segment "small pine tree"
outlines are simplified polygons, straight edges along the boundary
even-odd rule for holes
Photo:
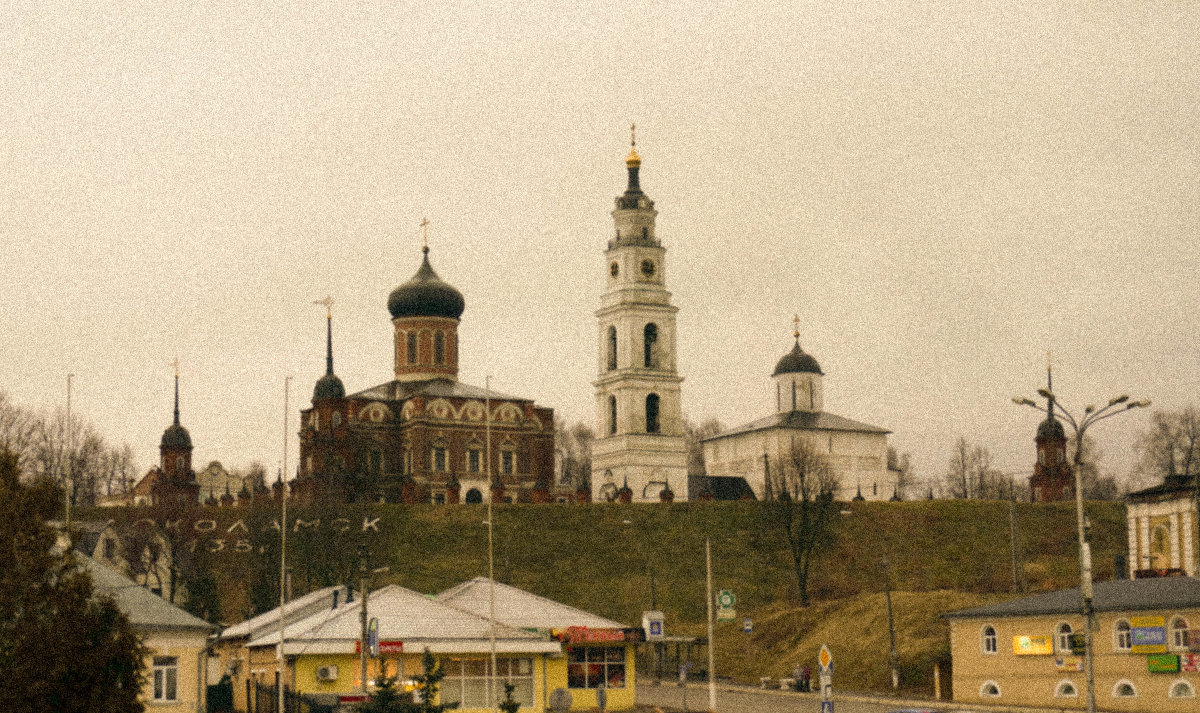
[[[414,702],[411,694],[401,692],[395,688],[396,677],[382,679],[374,692],[368,701],[359,705],[357,709],[358,713],[418,713],[422,710],[419,705]]]
[[[520,706],[518,702],[514,700],[513,695],[516,685],[505,681],[504,686],[504,700],[499,704],[499,708],[502,713],[517,713]]]
[[[383,679],[369,701],[358,706],[357,713],[443,713],[457,708],[459,703],[443,704],[434,703],[438,695],[440,681],[445,677],[445,672],[428,649],[425,649],[422,659],[423,673],[413,677],[417,685],[416,695],[399,691],[395,688],[396,678]]]
[[[436,704],[441,681],[445,676],[445,671],[426,647],[422,659],[423,673],[413,677],[416,682],[420,708],[420,713],[440,713],[457,708],[459,703],[443,704]]]

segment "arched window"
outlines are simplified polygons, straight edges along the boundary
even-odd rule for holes
[[[609,434],[614,436],[617,432],[617,406],[615,396],[609,396]]]
[[[1057,684],[1054,695],[1059,698],[1073,698],[1078,697],[1078,689],[1072,681],[1064,679]]]
[[[659,395],[652,393],[646,397],[645,404],[646,428],[646,433],[659,433],[660,429],[659,418]]]
[[[415,332],[408,332],[406,337],[407,357],[407,364],[415,364],[417,361],[417,336]]]
[[[997,698],[1001,696],[1001,691],[999,685],[994,681],[989,680],[983,683],[980,688],[980,696],[986,698]]]
[[[184,468],[184,458],[181,456],[177,456],[176,461],[176,469],[181,472]]]
[[[617,367],[617,334],[615,326],[609,326],[607,333],[607,366],[608,370],[615,370]]]
[[[1170,640],[1172,648],[1185,651],[1188,649],[1188,623],[1182,616],[1177,616],[1172,619],[1170,623],[1169,632]]]
[[[1118,652],[1130,652],[1132,647],[1132,632],[1130,623],[1127,620],[1121,619],[1114,624],[1114,650]]]
[[[1112,693],[1112,697],[1136,697],[1137,693],[1136,689],[1132,682],[1126,679],[1122,679],[1117,682],[1114,687]]]
[[[331,419],[332,427],[337,428],[341,423],[341,416],[340,412],[333,412]]]
[[[1070,653],[1072,649],[1071,642],[1073,631],[1071,625],[1064,622],[1059,624],[1056,628],[1055,645],[1056,650],[1060,653]]]
[[[644,328],[644,367],[649,368],[657,368],[658,365],[656,345],[657,347],[658,333],[657,326],[653,323],[649,323]]]
[[[985,625],[981,632],[981,647],[984,654],[996,654],[998,651],[998,642],[996,630],[992,625]]]
[[[1189,681],[1181,679],[1172,683],[1169,689],[1169,698],[1195,698],[1196,695],[1194,686]]]
[[[444,363],[444,333],[439,330],[434,334],[434,362],[439,365]]]

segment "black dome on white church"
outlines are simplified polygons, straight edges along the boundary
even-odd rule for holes
[[[431,266],[428,257],[429,248],[425,246],[423,262],[416,274],[408,281],[391,292],[388,301],[388,308],[393,318],[414,317],[439,317],[459,319],[465,308],[465,302],[461,293],[451,285],[441,280]]]
[[[823,374],[818,362],[813,357],[802,350],[797,340],[792,350],[781,358],[776,365],[773,376],[788,373],[808,373]]]

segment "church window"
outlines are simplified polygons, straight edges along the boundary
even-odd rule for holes
[[[1040,465],[1046,465],[1046,454],[1044,450],[1039,450],[1038,455],[1038,461]]]
[[[617,334],[615,326],[609,326],[607,334],[607,366],[608,370],[613,370],[617,368]]]
[[[642,236],[643,240],[648,239],[648,227],[643,226],[645,227],[642,227]]]
[[[782,410],[781,397],[781,386],[777,382],[777,411]]]
[[[382,460],[382,453],[377,450],[371,450],[368,455],[368,465],[370,474],[376,476],[381,474],[383,469]]]
[[[659,395],[651,393],[646,397],[645,404],[646,428],[646,433],[660,433],[659,412]]]
[[[792,407],[793,411],[797,410],[797,392],[796,383],[794,379],[791,383],[792,395],[791,393]]]
[[[1173,649],[1188,651],[1188,622],[1182,617],[1175,617],[1170,624],[1170,641]]]
[[[609,396],[609,434],[613,435],[617,433],[617,406],[615,396]]]
[[[986,625],[982,630],[981,635],[981,647],[984,654],[996,654],[998,651],[998,640],[996,631],[994,627],[990,625]]]
[[[1130,622],[1123,620],[1118,620],[1114,626],[1114,649],[1119,652],[1129,652],[1132,648],[1132,634]]]
[[[415,364],[417,361],[417,336],[415,332],[409,332],[406,337],[407,351],[407,360],[408,364]]]
[[[434,336],[434,362],[439,365],[444,363],[444,333],[441,331],[437,331]]]
[[[653,323],[648,323],[644,329],[644,366],[647,368],[654,368],[658,367],[657,352],[658,331],[657,326]]]
[[[643,260],[641,264],[641,270],[643,274],[646,278],[650,278],[654,275],[655,271],[655,266],[653,262],[649,260]]]
[[[467,451],[468,471],[472,473],[481,473],[482,451],[477,448],[472,448]]]
[[[320,415],[318,411],[313,411],[311,418],[311,422],[313,430],[320,431]]]
[[[181,472],[184,468],[184,459],[181,455],[176,458],[176,469]]]
[[[505,449],[501,453],[501,473],[506,475],[515,473],[515,467],[516,455],[514,451]]]
[[[619,275],[619,265],[616,261],[610,264],[610,275],[615,278]]]
[[[331,419],[332,426],[335,428],[340,426],[341,420],[341,416],[340,412],[333,412]]]
[[[1073,631],[1071,625],[1064,622],[1059,624],[1056,629],[1055,644],[1056,650],[1060,653],[1071,653],[1072,649],[1072,635]]]
[[[446,472],[448,468],[447,448],[435,445],[432,449],[431,459],[432,461],[432,470],[439,472]]]

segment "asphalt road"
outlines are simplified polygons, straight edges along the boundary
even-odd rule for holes
[[[718,685],[717,696],[717,712],[722,713],[821,713],[820,694],[723,686]],[[664,682],[660,685],[641,683],[637,689],[637,704],[681,711],[707,711],[709,700],[708,686],[704,684],[690,684],[684,689],[673,683]],[[914,707],[911,702],[892,700],[873,700],[862,696],[840,697],[834,694],[834,713],[885,713],[889,711]]]

